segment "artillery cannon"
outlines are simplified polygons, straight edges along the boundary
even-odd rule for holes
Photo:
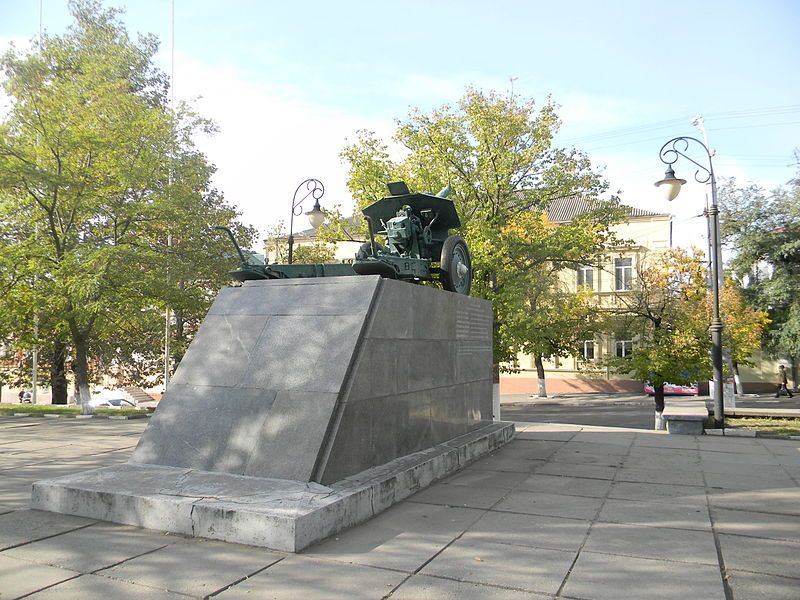
[[[387,184],[391,195],[375,202],[362,211],[369,228],[369,241],[361,246],[352,264],[259,264],[241,250],[232,232],[227,227],[214,227],[228,235],[236,250],[240,260],[240,267],[229,274],[237,281],[312,277],[322,277],[377,274],[383,277],[415,282],[428,281],[437,278],[444,289],[466,295],[470,292],[472,277],[471,260],[467,245],[461,236],[449,234],[449,230],[460,227],[461,223],[452,201],[447,198],[449,186],[436,195],[424,193],[410,193],[404,181]],[[375,242],[376,233],[386,236],[386,246]],[[376,221],[383,229],[376,232]]]
[[[411,193],[403,181],[388,184],[390,195],[362,209],[369,228],[370,241],[361,246],[352,269],[359,274],[378,274],[385,277],[411,281],[430,281],[436,276],[444,289],[465,295],[469,293],[472,277],[471,260],[467,245],[461,236],[448,234],[450,229],[459,228],[461,224],[453,202],[447,198],[451,188],[447,187],[436,195],[424,193]],[[386,235],[386,247],[375,242],[376,221],[384,228],[376,233]]]
[[[253,260],[253,256],[247,257],[238,244],[233,234],[228,227],[218,226],[213,229],[225,232],[230,239],[240,259],[240,266],[229,273],[234,280],[241,282],[251,280],[320,277],[347,276],[356,274],[350,264],[279,264],[267,265],[263,261],[259,262]]]

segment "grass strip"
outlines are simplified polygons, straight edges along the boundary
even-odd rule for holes
[[[796,418],[776,418],[754,417],[725,418],[725,426],[734,428],[745,429],[755,429],[758,433],[771,436],[787,438],[791,436],[800,436],[800,419]]]

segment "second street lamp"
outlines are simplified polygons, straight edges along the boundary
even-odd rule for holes
[[[704,143],[695,138],[683,136],[671,139],[663,145],[659,154],[660,160],[668,166],[664,178],[653,185],[664,189],[666,198],[670,201],[676,198],[686,180],[677,178],[672,166],[679,158],[683,157],[696,166],[695,181],[703,184],[710,183],[712,203],[706,210],[710,233],[713,305],[713,315],[709,330],[711,335],[712,349],[714,419],[716,428],[724,428],[723,375],[722,335],[723,325],[720,315],[720,275],[722,271],[721,246],[719,231],[719,211],[717,197],[716,182],[713,169],[712,154]],[[708,168],[685,154],[691,142],[697,143],[705,152],[708,160]]]
[[[324,186],[318,179],[310,178],[300,183],[294,193],[290,218],[288,241],[288,264],[293,264],[293,217],[302,215],[302,204],[304,200],[310,196],[316,201],[311,211],[305,213],[308,218],[311,225],[316,231],[324,220],[324,213],[320,207],[319,200],[324,194]],[[304,187],[306,193],[300,197],[298,197]]]

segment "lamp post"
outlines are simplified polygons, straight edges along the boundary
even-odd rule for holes
[[[677,178],[672,166],[681,156],[696,166],[695,181],[703,184],[710,183],[712,202],[706,213],[709,225],[711,252],[713,307],[713,317],[709,328],[712,344],[714,420],[716,428],[724,428],[722,335],[723,325],[720,315],[720,275],[722,271],[721,246],[719,230],[719,214],[716,184],[712,161],[712,154],[704,143],[695,138],[683,136],[671,139],[663,145],[659,154],[660,159],[667,167],[664,178],[653,185],[664,188],[666,198],[670,201],[676,198],[686,180]],[[685,154],[691,142],[698,144],[705,152],[708,159],[708,168]]]
[[[292,264],[293,260],[293,217],[302,215],[302,202],[310,196],[316,201],[311,211],[305,213],[308,218],[310,223],[315,230],[319,228],[324,219],[324,214],[320,207],[319,200],[324,194],[324,186],[318,179],[310,178],[300,183],[295,192],[293,198],[290,219],[288,242],[288,264]],[[305,186],[305,193],[302,197],[298,197],[301,191]]]

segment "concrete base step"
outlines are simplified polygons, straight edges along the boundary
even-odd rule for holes
[[[32,508],[93,518],[193,536],[296,552],[341,530],[365,521],[437,480],[445,477],[510,441],[514,434],[514,423],[496,422],[423,451],[399,458],[329,485],[270,478],[253,477],[157,465],[129,463],[33,483]]]

